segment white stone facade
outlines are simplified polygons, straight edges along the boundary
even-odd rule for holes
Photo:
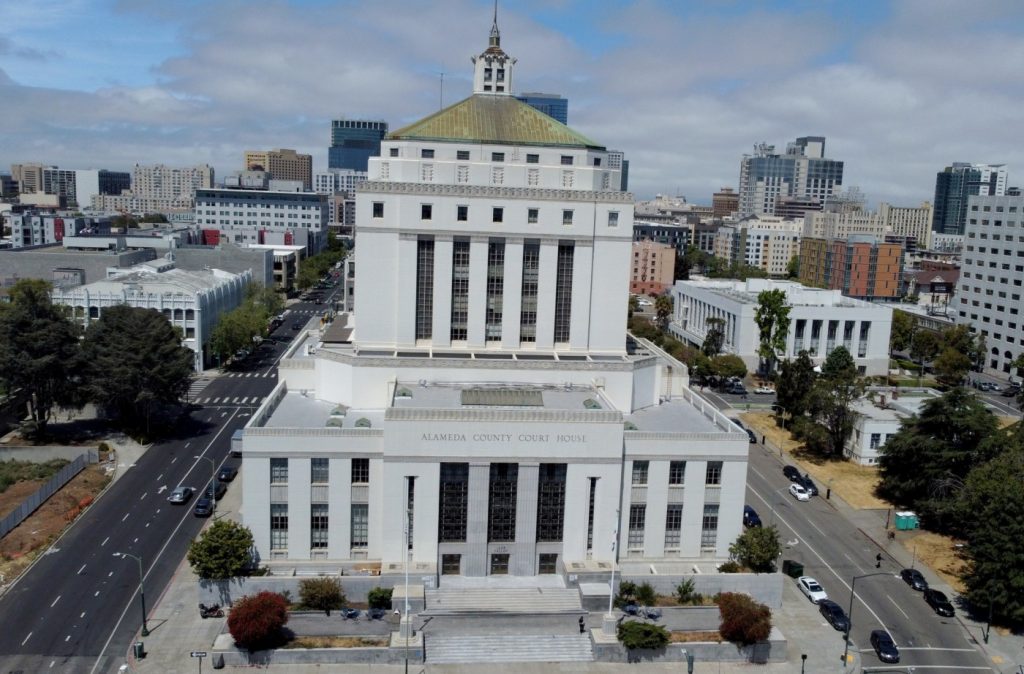
[[[892,312],[890,308],[846,297],[838,290],[828,290],[806,287],[796,282],[759,279],[743,281],[677,281],[673,289],[674,313],[668,329],[684,342],[698,346],[702,344],[709,328],[707,321],[711,318],[725,319],[725,339],[722,351],[740,356],[751,371],[758,369],[759,330],[754,320],[758,294],[764,290],[782,289],[786,292],[790,313],[790,329],[782,359],[794,358],[802,350],[807,350],[813,361],[819,365],[836,346],[846,346],[863,375],[882,375],[888,372]]]

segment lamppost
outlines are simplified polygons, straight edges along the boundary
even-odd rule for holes
[[[112,556],[124,558],[129,557],[136,560],[138,564],[139,574],[139,589],[142,614],[142,625],[141,636],[146,637],[150,634],[147,623],[147,616],[145,604],[144,589],[143,583],[144,579],[141,557],[126,553],[118,552],[114,552]]]
[[[614,590],[614,577],[615,575],[617,542],[619,535],[619,527],[621,515],[621,509],[616,509],[615,525],[611,547],[611,577],[609,587],[609,598],[608,611],[603,620],[602,632],[607,635],[615,634],[616,620],[613,612]]]
[[[213,459],[209,457],[194,455],[194,458],[209,461],[211,465],[211,480],[210,484],[211,494],[211,505],[212,513],[211,517],[215,520],[216,514],[216,465]]]
[[[410,609],[409,598],[409,558],[411,545],[412,515],[412,510],[409,496],[412,492],[415,476],[406,476],[406,494],[404,534],[404,548],[403,552],[405,561],[404,570],[405,580],[404,615],[400,622],[400,633],[404,632],[405,642],[405,674],[408,674],[409,656],[409,644],[411,633],[411,624],[409,614]]]
[[[850,634],[852,630],[852,611],[855,592],[855,587],[857,579],[867,578],[877,576],[891,576],[891,573],[883,572],[877,572],[852,577],[851,592],[847,616],[847,630],[844,636],[845,640],[843,659],[844,669],[848,661],[848,651],[850,640]]]
[[[801,654],[801,674],[805,674],[805,663],[807,658],[807,654]]]

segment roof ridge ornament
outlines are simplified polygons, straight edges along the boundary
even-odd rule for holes
[[[497,23],[497,0],[494,0],[494,10],[492,27],[490,32],[489,43],[489,47],[500,47],[500,32]]]

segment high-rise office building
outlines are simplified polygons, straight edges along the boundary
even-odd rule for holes
[[[739,215],[759,214],[770,215],[775,214],[776,201],[782,197],[797,197],[825,202],[843,182],[843,161],[825,158],[825,137],[809,136],[799,138],[788,144],[784,154],[776,154],[774,146],[763,143],[755,145],[753,155],[745,155],[741,161],[739,185]]]
[[[933,216],[933,206],[928,202],[924,202],[920,207],[899,207],[884,202],[879,205],[879,216],[882,221],[884,230],[891,235],[914,239],[916,248],[930,249],[931,244],[931,227]]]
[[[380,121],[338,119],[331,122],[331,144],[328,150],[328,169],[347,169],[355,171],[366,172],[369,158],[380,155],[381,142],[388,132],[388,122]]]
[[[968,200],[969,196],[1000,196],[1005,194],[1007,174],[1005,165],[972,164],[961,162],[955,162],[937,174],[935,191],[932,230],[937,233],[944,234],[960,235],[964,234]]]
[[[312,190],[312,155],[298,153],[291,149],[278,149],[267,151],[245,151],[245,170],[252,171],[265,171],[271,180],[287,180],[300,181],[305,190]]]
[[[568,100],[557,94],[551,94],[536,92],[525,92],[516,96],[517,99],[546,114],[564,124],[568,124]]]
[[[900,243],[881,242],[875,236],[855,234],[846,239],[806,237],[801,240],[799,278],[801,283],[812,286],[840,290],[844,296],[870,301],[895,301],[900,297],[903,247]]]
[[[737,212],[739,207],[739,195],[731,187],[722,187],[719,192],[714,193],[712,199],[712,213],[714,218],[723,218]]]

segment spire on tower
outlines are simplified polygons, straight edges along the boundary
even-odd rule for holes
[[[490,33],[489,44],[490,47],[500,47],[500,33],[497,24],[497,0],[494,1],[494,11],[492,28]]]

